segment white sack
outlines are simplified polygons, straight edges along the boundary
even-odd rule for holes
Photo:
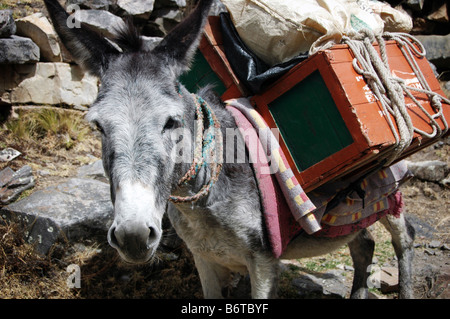
[[[388,4],[377,1],[370,1],[369,4],[374,14],[376,14],[380,16],[384,23],[384,31],[391,32],[400,32],[409,33],[413,27],[413,23],[412,19],[405,11],[393,8]]]
[[[273,65],[290,60],[300,53],[307,52],[311,54],[340,42],[343,35],[365,28],[370,28],[376,35],[383,32],[384,23],[380,16],[372,13],[368,0],[228,0],[222,0],[230,13],[235,27],[243,42],[258,56],[269,65]]]

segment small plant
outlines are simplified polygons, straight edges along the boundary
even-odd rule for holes
[[[0,0],[0,11],[5,9],[9,10],[13,10],[13,18],[16,19],[21,18],[36,12],[41,12],[44,6],[43,0],[23,0],[19,1],[15,0]]]
[[[19,110],[18,114],[18,118],[8,121],[5,125],[6,129],[10,132],[18,139],[28,141],[32,139],[36,125],[36,121],[25,112]]]
[[[48,134],[58,134],[61,128],[60,121],[61,113],[51,109],[43,109],[37,113],[36,116],[36,120],[39,125],[38,126],[39,130],[41,130],[43,135]]]
[[[42,149],[59,148],[71,149],[78,141],[82,141],[89,131],[89,127],[77,113],[58,109],[45,108],[38,111],[24,111],[22,110],[18,112],[18,118],[8,121],[5,125],[6,130],[9,134],[11,139],[15,140],[16,143],[34,141],[40,144],[45,138],[45,142]]]

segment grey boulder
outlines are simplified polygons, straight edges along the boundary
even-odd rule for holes
[[[38,62],[40,58],[40,52],[39,48],[31,39],[23,37],[13,35],[8,38],[0,38],[0,64],[22,64],[32,62]]]
[[[1,214],[3,218],[15,220],[23,223],[26,228],[25,236],[29,242],[35,245],[37,251],[46,255],[58,240],[65,239],[72,241],[82,239],[92,239],[101,238],[105,241],[109,222],[112,216],[112,206],[109,193],[109,185],[96,180],[73,178],[61,184],[34,192],[30,196],[3,208]]]

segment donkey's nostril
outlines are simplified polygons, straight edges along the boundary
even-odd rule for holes
[[[111,246],[115,248],[119,248],[119,246],[120,246],[115,234],[116,227],[111,227],[109,231],[109,242]]]
[[[149,232],[150,230],[149,236],[149,240],[153,241],[154,240],[158,237],[157,234],[157,232],[155,228],[151,227],[149,227]]]
[[[147,247],[149,248],[154,245],[155,245],[155,242],[157,242],[159,238],[159,233],[155,228],[151,227],[149,227],[149,235],[147,239]]]

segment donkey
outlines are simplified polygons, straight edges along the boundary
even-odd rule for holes
[[[66,22],[69,16],[56,0],[45,0],[49,14],[62,41],[79,64],[100,79],[101,85],[98,96],[87,114],[87,120],[96,125],[102,136],[102,157],[105,170],[110,181],[111,199],[114,206],[114,219],[107,236],[109,244],[116,249],[124,260],[130,263],[144,263],[152,259],[162,238],[162,220],[166,212],[178,235],[182,238],[193,255],[205,298],[222,298],[222,288],[228,284],[231,272],[249,272],[252,298],[276,298],[279,261],[273,256],[264,223],[258,187],[250,163],[224,163],[220,175],[216,176],[216,183],[194,201],[175,201],[170,198],[196,195],[213,178],[214,172],[203,166],[181,187],[178,182],[191,167],[195,151],[187,152],[190,161],[176,161],[171,154],[179,141],[171,135],[176,130],[182,128],[187,133],[182,137],[191,150],[195,149],[195,127],[198,102],[177,79],[188,70],[198,45],[213,0],[200,0],[189,16],[176,27],[151,51],[144,49],[137,32],[130,26],[121,31],[113,43],[81,24],[81,28],[69,28]],[[350,235],[333,238],[319,238],[302,233],[291,242],[281,258],[288,259],[310,257],[326,254],[348,243],[355,270],[351,298],[364,298],[368,296],[367,269],[371,262],[374,249],[374,241],[369,232],[364,229]],[[381,221],[391,234],[399,265],[401,298],[412,298],[411,271],[414,231],[403,215],[399,218],[386,217]],[[224,135],[227,128],[236,128],[235,120],[209,88],[197,92],[213,112]],[[232,147],[223,139],[223,150]]]

